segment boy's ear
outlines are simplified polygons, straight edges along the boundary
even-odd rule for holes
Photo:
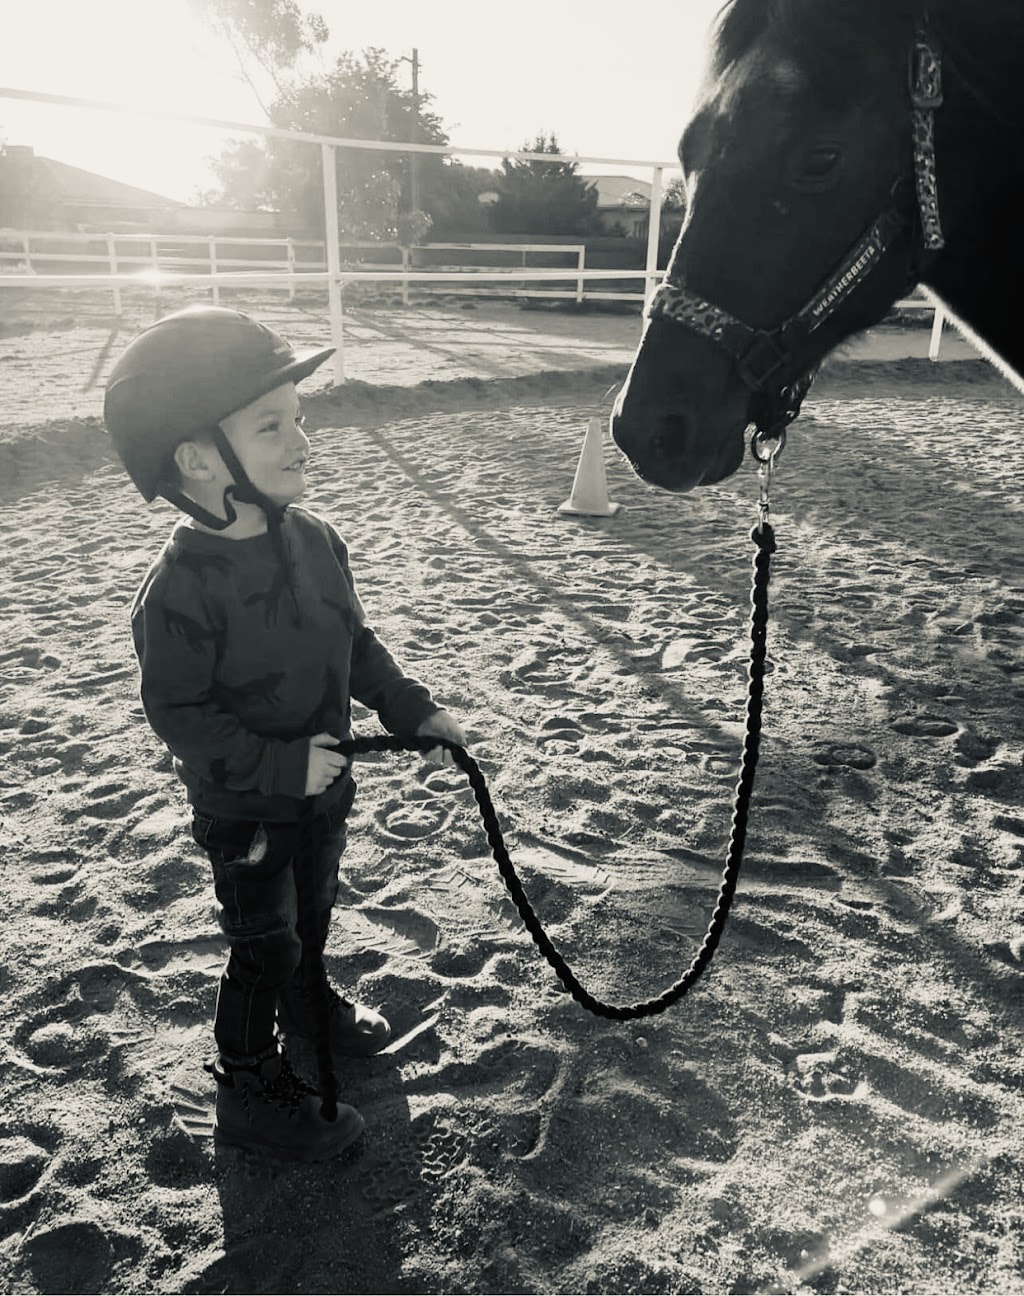
[[[200,441],[191,440],[180,442],[173,452],[173,459],[183,477],[202,481],[210,480],[214,473],[212,462],[213,446]]]

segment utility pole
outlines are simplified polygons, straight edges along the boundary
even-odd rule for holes
[[[411,63],[412,79],[413,118],[410,143],[419,143],[419,116],[420,108],[419,85],[419,67],[418,50],[414,47],[411,58],[404,56],[399,60]],[[410,210],[415,211],[420,209],[418,174],[418,154],[414,152],[410,154]]]

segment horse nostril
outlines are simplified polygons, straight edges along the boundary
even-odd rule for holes
[[[690,439],[692,424],[689,415],[679,412],[663,414],[651,434],[649,442],[652,452],[663,458],[676,458],[685,451]]]

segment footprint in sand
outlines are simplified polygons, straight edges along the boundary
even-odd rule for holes
[[[461,1131],[442,1121],[436,1121],[431,1128],[427,1128],[418,1132],[416,1142],[420,1160],[420,1175],[426,1182],[439,1182],[459,1166],[465,1163],[467,1152],[467,1138]]]
[[[438,948],[441,938],[439,927],[430,918],[413,909],[367,907],[335,910],[332,925],[332,940],[350,949],[373,950],[387,957],[397,955],[419,959]]]
[[[155,940],[141,943],[137,948],[138,957],[151,971],[169,975],[182,971],[209,970],[219,972],[224,960],[224,940],[218,937],[207,936],[177,941]]]
[[[362,1192],[374,1218],[384,1216],[414,1201],[424,1190],[421,1174],[421,1159],[419,1141],[410,1130],[412,1137],[396,1146],[387,1138],[368,1150],[361,1164]],[[387,1129],[386,1118],[383,1113],[378,1113],[377,1124],[380,1129]],[[429,1137],[429,1126],[423,1140]]]

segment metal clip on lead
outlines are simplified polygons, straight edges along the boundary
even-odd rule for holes
[[[762,532],[769,521],[770,511],[770,488],[775,469],[776,461],[785,446],[786,438],[786,431],[784,427],[776,433],[765,435],[756,430],[751,434],[750,446],[752,455],[759,465],[758,474],[759,485],[758,530]]]

